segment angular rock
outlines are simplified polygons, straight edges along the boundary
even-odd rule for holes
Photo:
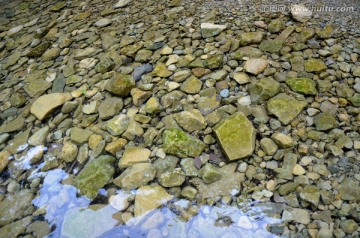
[[[311,20],[312,12],[312,11],[304,6],[305,5],[299,4],[294,4],[292,5],[291,6],[291,14],[294,19],[300,22],[307,22],[310,18]]]
[[[281,40],[275,40],[270,39],[262,41],[260,45],[259,44],[259,48],[261,51],[265,51],[271,53],[279,53],[282,47],[284,42]]]
[[[305,64],[305,71],[308,72],[319,72],[323,71],[327,69],[327,67],[323,61],[319,59],[313,59],[313,58],[305,61],[304,66]]]
[[[271,137],[276,143],[279,147],[284,149],[285,148],[289,148],[293,146],[294,144],[294,142],[291,137],[285,134],[276,132],[278,133],[274,133]]]
[[[315,116],[314,119],[314,123],[316,127],[316,130],[323,131],[329,130],[337,127],[337,123],[336,120],[335,115],[331,113],[325,112],[326,113],[321,113]]]
[[[33,114],[40,120],[42,120],[46,118],[50,114],[58,107],[62,105],[67,101],[71,100],[72,98],[71,94],[67,93],[54,93],[50,94],[44,95],[37,99],[32,105],[30,110],[32,114]]]
[[[227,26],[225,25],[221,25],[210,23],[203,23],[200,25],[202,37],[205,38],[213,37],[219,35],[222,31],[226,29]]]
[[[320,191],[316,186],[312,185],[308,185],[304,187],[304,188],[300,193],[300,198],[304,200],[311,203],[312,204],[316,207],[318,206],[320,197]]]
[[[162,185],[164,187],[168,187],[168,188],[180,186],[184,183],[185,179],[185,174],[182,170],[176,169],[172,170],[174,171],[166,171],[166,172],[161,174],[158,178],[160,185]]]
[[[73,185],[79,189],[79,193],[86,196],[90,199],[94,199],[97,195],[99,190],[105,185],[106,185],[109,180],[114,174],[115,170],[112,164],[115,160],[115,158],[107,155],[103,155],[90,162],[88,162],[78,175],[74,179]]]
[[[145,148],[135,147],[131,147],[133,148],[126,148],[121,158],[120,159],[118,164],[119,168],[123,169],[136,164],[139,163],[147,163],[150,156],[151,151]]]
[[[206,184],[208,184],[216,181],[220,179],[221,178],[221,174],[219,168],[218,168],[213,165],[209,163],[208,163],[200,169],[199,174],[199,175]]]
[[[170,129],[168,129],[163,132],[163,137],[162,135],[163,143],[163,147],[164,151],[168,154],[172,154],[178,156],[182,158],[199,156],[205,148],[205,144],[201,141],[190,135],[178,129],[174,128]]]
[[[257,103],[257,102],[266,100],[276,95],[280,90],[280,83],[272,78],[270,77],[268,78],[262,78],[255,83],[250,85],[249,87],[250,97],[252,102]]]
[[[42,43],[29,51],[26,55],[28,57],[32,58],[36,58],[42,56],[47,49],[51,46],[51,43],[49,42],[46,42]]]
[[[305,107],[308,103],[305,101],[300,101],[293,98],[284,93],[281,93],[276,96],[270,99],[267,104],[267,109],[269,113],[274,115],[285,125],[289,124]]]
[[[132,1],[133,0],[120,0],[115,4],[114,4],[113,8],[115,9],[124,7],[129,5]]]
[[[192,132],[196,130],[200,130],[205,128],[206,126],[206,121],[202,114],[201,114],[199,110],[194,109],[190,109],[186,111],[183,111],[174,115],[174,118],[176,121],[184,130],[188,132]]]
[[[291,78],[287,80],[286,79],[286,84],[289,85],[292,90],[299,93],[306,95],[316,95],[317,93],[316,85],[315,81],[314,81],[309,78]]]
[[[90,135],[91,137],[92,132],[88,130],[79,128],[77,127],[75,127],[71,129],[70,135],[71,141],[79,145],[86,144],[84,143],[88,142]]]
[[[6,152],[5,150],[0,152],[0,173],[5,169],[10,161],[11,157],[11,155],[7,150]]]
[[[98,109],[99,115],[101,119],[108,119],[114,116],[120,112],[123,108],[123,100],[120,98],[114,97],[110,97],[108,98],[107,98],[101,102]]]
[[[114,179],[113,183],[122,189],[127,190],[129,190],[137,188],[146,184],[154,179],[156,174],[156,170],[154,166],[150,163],[138,163],[128,168],[123,172],[122,172],[120,176]]]
[[[193,76],[191,76],[182,83],[180,87],[180,90],[189,94],[194,94],[199,93],[202,87],[202,81]]]
[[[258,31],[256,32],[250,32],[242,33],[240,36],[240,45],[245,46],[245,45],[256,44],[260,43],[262,41],[264,34],[264,32]]]
[[[256,48],[248,46],[247,46],[239,48],[236,52],[235,52],[231,54],[234,59],[237,60],[243,60],[244,57],[253,58],[258,58],[262,56],[263,54],[264,53],[260,50]]]
[[[143,75],[147,73],[149,73],[153,71],[153,66],[150,64],[144,64],[140,66],[134,68],[133,77],[136,82],[140,80],[142,76]]]
[[[173,198],[173,196],[168,194],[165,189],[164,189],[160,186],[143,186],[138,189],[135,198],[135,207],[134,211],[135,217],[137,217],[145,214],[163,205],[169,201]]]
[[[222,121],[215,126],[213,130],[218,141],[221,146],[227,157],[231,161],[241,159],[250,156],[253,152],[255,148],[256,131],[252,124],[243,113],[237,112]]]
[[[107,121],[106,126],[106,130],[110,133],[115,136],[118,136],[124,133],[127,128],[129,124],[129,118],[124,114],[120,114]]]
[[[105,87],[106,90],[113,94],[121,97],[125,97],[129,95],[131,90],[131,89],[135,87],[135,81],[131,75],[127,75],[120,73],[115,73],[112,79],[109,80]]]
[[[264,71],[268,65],[268,62],[266,60],[262,59],[251,59],[247,61],[246,60],[244,67],[245,71],[252,74],[257,75]]]

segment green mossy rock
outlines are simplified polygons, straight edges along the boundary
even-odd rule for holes
[[[293,91],[306,95],[316,95],[317,93],[316,85],[315,81],[314,81],[309,78],[291,78],[286,81],[286,82]]]
[[[209,163],[208,163],[204,166],[203,166],[199,172],[199,176],[203,179],[204,182],[208,184],[216,181],[220,179],[221,178],[221,174],[219,168],[218,168],[213,165]]]
[[[305,71],[308,72],[320,72],[326,69],[327,69],[327,67],[323,61],[319,59],[310,59],[305,61]]]
[[[253,152],[255,148],[255,141],[256,133],[255,129],[252,124],[243,113],[237,112],[222,121],[216,125],[213,129],[216,137],[223,150],[230,161],[241,159],[250,156]]]
[[[324,28],[316,28],[315,32],[318,37],[323,39],[327,39],[331,37],[333,33],[333,27],[330,25],[328,25]]]
[[[285,24],[283,20],[279,18],[277,19],[275,19],[270,22],[268,26],[268,31],[272,33],[276,33],[279,32],[285,28]]]
[[[205,144],[201,141],[179,129],[173,128],[164,130],[162,140],[163,138],[163,147],[164,151],[168,154],[172,154],[182,158],[199,156],[205,148]]]
[[[330,113],[320,113],[314,117],[314,121],[316,128],[316,130],[323,131],[329,130],[337,127],[337,124],[336,119],[334,114]]]
[[[113,94],[118,96],[125,97],[129,95],[131,90],[131,89],[135,87],[135,81],[131,75],[127,75],[120,73],[115,73],[112,79],[109,80],[105,87],[106,90]]]
[[[285,125],[289,124],[305,107],[308,103],[305,101],[300,101],[293,98],[284,93],[281,93],[274,97],[269,100],[267,104],[267,109],[269,113],[274,115]]]
[[[353,106],[356,107],[360,107],[360,94],[358,93],[355,94],[351,97],[348,99]]]
[[[224,55],[222,54],[218,54],[216,55],[212,55],[208,57],[205,61],[205,67],[209,68],[210,69],[215,69],[220,68],[220,67],[223,63],[223,59]]]
[[[265,51],[271,53],[279,53],[282,47],[284,42],[280,40],[275,40],[270,39],[262,41],[262,42],[259,47],[259,48],[261,51]]]
[[[103,155],[88,163],[79,174],[75,177],[73,185],[78,188],[81,195],[84,195],[90,199],[94,199],[98,194],[98,190],[102,188],[109,180],[114,174],[115,170],[112,164],[115,160],[115,158],[107,155]]]
[[[231,54],[232,57],[236,60],[243,60],[244,57],[253,58],[258,58],[262,56],[263,54],[264,53],[260,50],[256,48],[250,46],[246,46],[238,49],[238,50]]]
[[[32,58],[36,58],[42,56],[47,49],[51,46],[51,43],[49,42],[45,42],[41,44],[30,50],[26,55],[28,57]]]
[[[106,59],[101,60],[95,67],[96,72],[100,73],[104,73],[109,71],[114,68],[115,64],[113,60],[109,58],[104,58]]]
[[[270,77],[268,78],[262,78],[255,83],[250,85],[249,88],[250,95],[251,99],[251,101],[256,103],[257,102],[266,100],[276,95],[280,90],[280,83],[272,78]]]
[[[240,39],[240,45],[244,45],[242,46],[253,44],[257,44],[261,42],[263,38],[264,34],[265,33],[258,31],[260,32],[249,32],[241,34]]]

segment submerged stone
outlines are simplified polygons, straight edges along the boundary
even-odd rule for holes
[[[252,124],[243,113],[238,112],[225,119],[216,125],[213,129],[217,139],[223,150],[230,161],[241,159],[250,156],[253,152],[255,148],[255,141],[256,133],[255,129]]]
[[[104,155],[88,163],[79,174],[75,177],[73,185],[79,189],[79,193],[86,196],[90,199],[94,199],[97,195],[99,190],[106,184],[113,175],[115,171],[112,164],[115,160],[115,157]]]
[[[201,141],[179,129],[173,128],[172,129],[168,129],[163,132],[163,148],[166,153],[171,154],[178,156],[182,158],[199,156],[205,148],[205,144]]]
[[[204,182],[208,184],[216,181],[220,179],[221,178],[221,174],[219,168],[218,168],[213,165],[209,163],[206,164],[206,165],[201,168],[199,172],[199,176],[203,179]]]

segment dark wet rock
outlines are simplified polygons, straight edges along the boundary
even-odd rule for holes
[[[144,64],[140,66],[134,68],[133,77],[136,82],[138,82],[141,78],[141,76],[147,73],[149,73],[153,71],[153,66],[150,64]]]
[[[51,46],[51,43],[49,42],[45,42],[32,49],[26,54],[26,56],[32,58],[36,58],[42,56],[47,49]]]

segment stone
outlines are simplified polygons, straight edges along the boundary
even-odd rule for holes
[[[294,91],[305,95],[316,95],[317,93],[316,85],[315,81],[314,81],[309,78],[288,78],[290,79],[286,80],[286,84]]]
[[[64,161],[67,162],[71,162],[75,161],[76,158],[78,153],[78,149],[76,145],[70,142],[65,142],[60,154],[60,158]]]
[[[133,0],[120,0],[115,4],[113,6],[114,9],[121,8],[128,6],[132,1]]]
[[[109,71],[113,69],[115,65],[115,63],[112,59],[108,58],[105,58],[101,60],[100,61],[95,67],[96,72],[100,73],[104,73]]]
[[[49,116],[55,109],[62,105],[66,102],[72,99],[72,98],[71,94],[67,93],[54,93],[50,94],[44,95],[38,98],[32,105],[30,110],[32,114],[33,114],[40,120],[42,120]]]
[[[121,136],[130,141],[134,140],[136,138],[140,138],[142,137],[144,133],[144,129],[142,128],[140,124],[133,119],[130,119],[129,122],[129,124],[126,130]]]
[[[51,87],[51,83],[41,79],[36,79],[26,84],[25,83],[24,89],[25,91],[30,97],[35,98],[39,97],[43,94]]]
[[[292,216],[294,221],[298,223],[306,225],[310,223],[310,214],[308,210],[295,208],[295,209],[292,210],[291,213]]]
[[[31,127],[26,130],[15,135],[13,139],[8,142],[8,146],[6,146],[4,150],[10,152],[10,154],[15,154],[20,152],[27,148],[28,144],[27,143],[30,133],[31,129]]]
[[[128,141],[122,138],[120,138],[116,140],[111,142],[106,145],[105,150],[106,151],[113,155],[114,155],[126,145],[127,142]]]
[[[317,130],[322,131],[326,131],[337,127],[337,124],[335,116],[333,113],[323,112],[325,113],[320,113],[315,116],[314,118],[314,122],[316,129]]]
[[[238,50],[231,54],[234,59],[237,60],[243,60],[244,56],[245,57],[252,59],[250,58],[258,58],[262,56],[263,54],[264,53],[260,50],[256,48],[250,46],[246,46],[238,49]]]
[[[209,163],[206,163],[205,166],[202,167],[199,172],[199,175],[206,184],[208,184],[216,181],[220,179],[221,178],[221,174],[219,168],[218,168],[213,165]]]
[[[144,91],[137,88],[133,88],[131,91],[131,95],[133,100],[134,105],[139,106],[140,106],[147,100],[152,96],[152,93],[148,91]]]
[[[21,115],[16,118],[8,123],[4,124],[5,125],[0,126],[0,134],[9,132],[13,132],[21,130],[24,127],[25,123],[25,117],[24,119]]]
[[[164,130],[162,138],[163,142],[163,148],[165,152],[165,153],[174,155],[178,156],[182,158],[199,156],[205,148],[205,144],[201,141],[190,135],[181,130],[174,128]]]
[[[150,163],[137,163],[128,168],[124,171],[122,172],[120,176],[114,179],[113,183],[117,186],[124,190],[128,190],[135,189],[146,184],[154,179],[156,174],[156,170],[154,166]]]
[[[14,65],[17,63],[21,56],[21,52],[15,52],[9,56],[6,61],[7,62],[2,63],[2,69],[6,69],[5,70]]]
[[[306,73],[307,72],[321,72],[327,69],[327,67],[323,61],[319,59],[316,59],[312,58],[307,60],[306,60],[304,64]]]
[[[243,113],[239,112],[234,114],[223,120],[214,127],[213,130],[218,142],[221,146],[227,157],[231,161],[241,159],[250,156],[253,152],[255,148],[255,143],[256,131],[252,124]]]
[[[221,25],[205,22],[207,23],[203,23],[200,25],[201,33],[203,38],[207,38],[214,37],[218,35],[228,27],[225,25]]]
[[[77,127],[75,127],[71,129],[70,135],[71,141],[72,141],[78,145],[80,145],[84,144],[88,142],[89,138],[92,134],[92,132],[88,130],[79,128]]]
[[[53,60],[57,58],[60,54],[61,50],[60,48],[52,48],[48,50],[42,55],[42,60],[44,61]]]
[[[98,112],[98,108],[100,103],[99,101],[94,101],[90,102],[90,103],[83,106],[82,111],[83,113],[88,115],[97,113]]]
[[[298,175],[296,176],[302,175],[306,173],[305,169],[300,165],[298,164],[296,164],[293,169],[292,172],[294,175]]]
[[[28,189],[24,189],[14,194],[8,194],[0,203],[0,226],[5,226],[18,219],[21,219],[25,214],[29,212],[32,207],[32,199],[34,198],[34,194],[29,190]]]
[[[107,18],[103,18],[94,23],[94,25],[98,27],[102,27],[110,25],[112,22],[112,20]]]
[[[120,159],[118,164],[119,168],[123,169],[129,167],[138,163],[147,163],[150,156],[151,151],[145,148],[135,147],[131,147],[133,148],[126,148],[121,158]]]
[[[185,181],[185,173],[180,169],[175,169],[171,171],[167,171],[159,176],[158,177],[159,183],[164,187],[168,187],[168,188],[181,186]]]
[[[191,201],[192,200],[194,200],[196,196],[198,193],[198,192],[195,188],[190,186],[187,186],[183,188],[181,192],[181,196]]]
[[[159,77],[166,78],[172,75],[173,73],[172,71],[168,70],[165,64],[159,63],[161,64],[157,64],[151,73],[152,77],[153,76]]]
[[[276,132],[278,133],[274,133],[271,137],[276,143],[279,147],[284,149],[285,148],[289,148],[293,146],[294,146],[294,142],[291,137],[285,134]]]
[[[355,181],[354,180],[349,178],[345,178],[343,181],[337,188],[339,192],[339,194],[343,200],[354,200],[359,199],[360,195],[360,191],[359,182]]]
[[[123,109],[123,100],[120,98],[114,97],[111,97],[107,98],[101,102],[98,109],[100,119],[108,119],[115,116],[117,114]]]
[[[271,53],[279,53],[282,47],[284,42],[281,40],[277,40],[270,39],[262,41],[260,45],[259,44],[259,48],[261,51],[265,51]]]
[[[360,93],[357,93],[355,94],[349,98],[348,99],[353,106],[356,107],[360,107]]]
[[[194,163],[194,159],[190,158],[185,158],[181,160],[180,164],[182,169],[185,173],[186,176],[198,176],[198,170],[195,165]]]
[[[274,141],[272,139],[268,138],[264,138],[260,140],[260,145],[261,147],[267,155],[274,155],[278,148]]]
[[[153,66],[150,64],[144,64],[140,66],[138,66],[134,68],[133,77],[136,82],[140,80],[142,76],[143,75],[147,73],[149,73],[153,71]]]
[[[247,61],[246,60],[244,67],[245,71],[252,74],[257,75],[264,71],[267,67],[268,66],[268,62],[266,60],[262,59],[251,59]]]
[[[315,31],[317,36],[322,39],[327,39],[331,37],[332,37],[333,31],[333,27],[331,25],[327,25],[323,28],[316,28]]]
[[[17,93],[15,93],[11,95],[10,100],[11,105],[15,107],[19,107],[23,106],[26,102],[27,101],[23,94]]]
[[[245,46],[245,45],[256,44],[260,43],[262,41],[264,34],[263,32],[259,31],[255,32],[250,32],[242,33],[240,36],[240,45]]]
[[[128,200],[131,196],[131,194],[127,192],[122,191],[118,191],[116,195],[114,195],[110,196],[109,200],[109,204],[114,208],[119,211],[123,211],[124,210],[129,206],[129,202]]]
[[[233,77],[236,82],[241,85],[244,84],[248,83],[250,82],[250,78],[249,77],[246,73],[240,72],[234,72]]]
[[[26,55],[27,57],[32,58],[37,58],[43,55],[46,50],[51,46],[51,43],[49,42],[46,42],[42,43],[29,51]]]
[[[251,101],[255,103],[262,101],[264,101],[276,95],[280,90],[280,83],[272,78],[270,77],[268,78],[262,78],[255,83],[249,85],[249,89]]]
[[[312,185],[306,185],[302,191],[300,193],[300,198],[312,204],[316,207],[318,206],[320,197],[320,191],[316,186]]]
[[[10,161],[11,157],[11,155],[8,151],[4,150],[0,152],[0,174],[5,169]]]
[[[192,132],[196,130],[201,130],[205,128],[207,124],[205,119],[199,110],[195,109],[190,109],[186,111],[183,111],[174,115],[174,118],[179,125],[186,131],[188,132]]]
[[[279,18],[276,18],[278,19],[271,20],[269,24],[268,23],[268,28],[267,28],[270,33],[276,33],[281,31],[285,28],[285,24],[283,20]]]
[[[20,220],[18,220],[0,228],[0,234],[5,237],[17,237],[23,233],[24,233],[26,228],[29,226],[33,219],[33,217],[32,216],[28,216]]]
[[[79,189],[79,193],[87,197],[92,200],[97,196],[99,189],[106,185],[109,180],[114,174],[115,170],[112,164],[115,160],[115,158],[107,155],[103,155],[88,163],[86,165],[74,179],[73,185]]]
[[[166,190],[161,187],[161,186],[156,185],[154,186],[143,186],[138,189],[136,193],[135,200],[135,204],[134,213],[135,217],[137,217],[145,214],[163,205],[169,201],[173,198],[173,196],[167,193]]]
[[[107,121],[106,126],[106,130],[110,133],[115,136],[118,136],[124,133],[127,128],[129,124],[129,118],[124,114],[120,114]]]
[[[341,229],[346,233],[350,235],[354,233],[354,232],[358,230],[359,226],[359,224],[352,219],[347,219],[349,220],[342,221],[340,224]]]
[[[284,93],[281,93],[270,99],[267,103],[267,109],[269,113],[274,115],[285,125],[289,124],[302,110],[306,107],[307,103],[306,101],[301,101],[293,98]]]
[[[205,60],[204,65],[206,67],[210,69],[216,69],[221,67],[223,63],[224,54],[217,54],[215,55],[211,55]]]
[[[159,102],[158,98],[154,97],[151,97],[146,103],[145,107],[145,111],[150,114],[155,114],[161,112],[161,104]]]
[[[312,15],[312,11],[303,5],[301,4],[294,4],[292,5],[291,6],[291,14],[294,19],[300,22],[306,22],[311,19]]]
[[[120,73],[114,73],[114,75],[108,82],[105,87],[106,90],[113,94],[121,97],[125,97],[129,95],[132,88],[133,89],[135,86],[135,81],[131,75],[127,75]]]
[[[202,87],[202,81],[193,76],[191,76],[182,83],[180,87],[180,90],[189,94],[194,94],[199,93]]]
[[[49,9],[51,12],[58,12],[64,8],[65,6],[66,8],[66,2],[62,1],[63,2],[58,2]]]

